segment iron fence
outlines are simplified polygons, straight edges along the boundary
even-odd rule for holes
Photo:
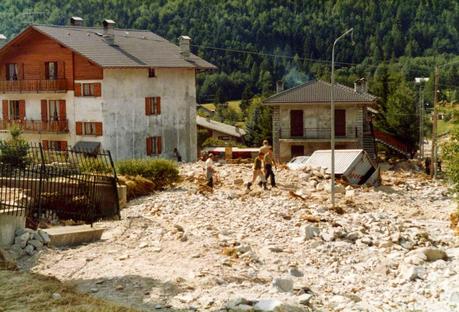
[[[109,151],[100,151],[96,152],[82,149],[62,149],[44,148],[41,144],[33,145],[29,144],[25,155],[18,162],[18,158],[7,158],[4,153],[0,154],[0,213],[26,216],[30,227],[36,227],[40,220],[54,221],[65,220],[82,221],[86,223],[92,223],[101,219],[119,217],[119,207],[116,171]]]

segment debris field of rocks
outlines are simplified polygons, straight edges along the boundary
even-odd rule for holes
[[[229,164],[217,166],[218,178],[214,190],[203,187],[204,163],[181,164],[182,181],[172,188],[131,202],[122,212],[122,220],[101,222],[96,225],[106,229],[101,241],[77,247],[64,249],[48,249],[20,262],[21,267],[74,283],[82,291],[145,311],[157,310],[266,311],[459,311],[459,241],[450,228],[448,216],[455,206],[445,187],[439,182],[429,180],[421,173],[389,170],[382,173],[382,184],[377,187],[355,187],[338,183],[336,209],[330,207],[329,177],[323,169],[307,168],[296,172],[283,167],[276,171],[278,187],[265,191],[255,185],[249,192],[244,185],[251,177],[251,166],[247,164]]]

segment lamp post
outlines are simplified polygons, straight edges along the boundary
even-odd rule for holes
[[[353,28],[350,28],[337,38],[335,40],[333,44],[332,51],[332,57],[331,80],[331,122],[331,180],[331,198],[332,208],[335,208],[335,113],[334,92],[335,82],[334,69],[334,65],[335,47],[338,41],[345,36],[353,32]]]
[[[419,86],[419,156],[422,160],[424,157],[424,97],[422,93],[422,84],[429,81],[429,77],[416,77],[415,79],[415,83],[420,85]]]

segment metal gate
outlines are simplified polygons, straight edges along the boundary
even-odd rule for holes
[[[28,144],[27,154],[22,161],[3,159],[0,163],[0,213],[27,216],[28,226],[35,228],[40,220],[45,220],[52,222],[65,220],[82,221],[86,223],[92,223],[98,220],[119,216],[119,207],[116,171],[109,151],[101,151],[96,153],[84,150],[43,148],[42,144],[32,145]]]

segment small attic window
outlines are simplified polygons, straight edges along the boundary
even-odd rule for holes
[[[151,67],[150,67],[148,71],[148,77],[151,78],[158,77],[156,76],[156,72],[155,68]]]

